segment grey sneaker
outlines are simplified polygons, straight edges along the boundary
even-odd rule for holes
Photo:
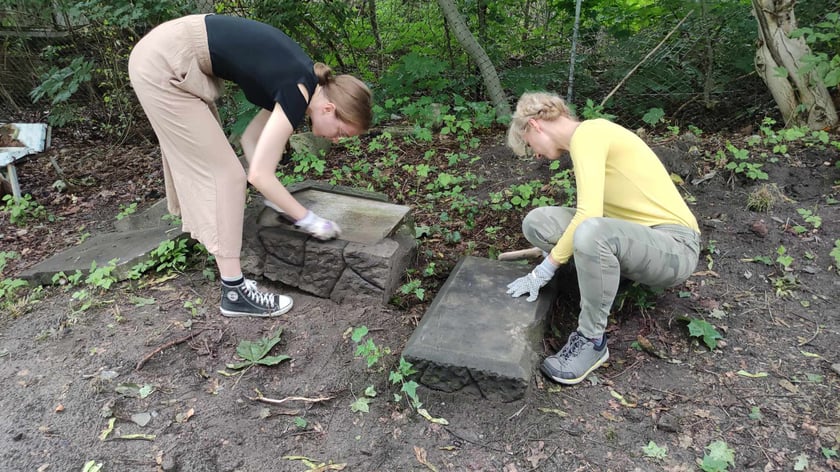
[[[278,316],[289,311],[293,305],[293,300],[287,296],[260,291],[254,280],[246,279],[240,286],[231,287],[222,284],[221,315],[229,317],[239,317],[243,316],[266,317]]]
[[[542,372],[556,382],[567,385],[577,384],[584,380],[587,375],[600,366],[609,358],[609,352],[606,343],[606,334],[604,336],[600,347],[576,331],[570,335],[566,344],[558,353],[545,359],[541,365]]]

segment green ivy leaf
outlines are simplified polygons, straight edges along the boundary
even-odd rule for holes
[[[232,363],[226,364],[226,367],[233,370],[237,370],[257,364],[269,366],[278,364],[292,357],[286,355],[270,356],[266,357],[269,352],[274,346],[280,342],[280,337],[282,333],[282,329],[278,329],[274,336],[267,338],[263,338],[258,341],[241,340],[236,350],[238,356],[242,358],[244,362]]]
[[[650,441],[647,446],[643,446],[642,449],[645,455],[645,456],[656,459],[664,459],[667,455],[667,447],[661,447],[657,445],[654,441]]]
[[[286,360],[292,359],[287,355],[280,355],[278,356],[271,356],[265,357],[261,359],[256,362],[258,364],[269,366],[275,365]]]
[[[725,442],[720,440],[712,443],[705,448],[709,451],[704,457],[700,465],[701,469],[705,472],[723,472],[727,471],[729,465],[734,465],[734,450],[730,448]]]
[[[715,329],[715,327],[706,321],[701,319],[692,318],[690,321],[688,326],[690,335],[693,337],[700,337],[710,350],[714,350],[717,346],[717,339],[723,339],[722,335]]]
[[[797,456],[793,469],[796,471],[803,471],[808,468],[809,462],[807,455],[805,453],[801,453],[801,454]]]
[[[356,412],[369,413],[369,405],[372,399],[365,397],[358,397],[350,406],[351,412]]]
[[[359,343],[364,336],[368,335],[368,328],[365,326],[359,326],[361,327],[354,328],[351,334],[351,340],[355,343]]]

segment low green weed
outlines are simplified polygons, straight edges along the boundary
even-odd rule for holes
[[[139,263],[132,267],[128,275],[129,279],[136,280],[140,278],[143,274],[153,269],[158,273],[164,272],[183,271],[186,267],[191,254],[197,255],[206,254],[206,250],[202,244],[196,244],[190,247],[190,242],[185,238],[170,240],[161,242],[158,247],[151,251],[147,260]]]
[[[67,290],[71,287],[80,287],[72,293],[71,299],[75,302],[71,308],[74,315],[84,312],[94,306],[98,306],[109,302],[102,299],[101,295],[110,288],[117,280],[113,273],[116,268],[117,259],[113,259],[104,265],[98,266],[96,261],[93,261],[86,277],[79,269],[69,276],[60,271],[52,277],[52,283],[58,285],[65,285]]]
[[[28,282],[22,279],[16,278],[3,278],[0,282],[0,305],[10,302],[15,296],[18,290],[29,286]]]
[[[410,406],[416,410],[421,408],[422,404],[419,399],[416,392],[418,386],[417,382],[413,380],[409,380],[409,377],[417,372],[413,367],[413,365],[407,361],[401,356],[396,370],[392,370],[389,374],[389,380],[391,384],[400,387],[399,393],[395,393],[393,398],[395,403],[399,403],[402,399],[402,395],[406,396],[409,402]]]
[[[185,301],[183,306],[189,311],[192,317],[198,317],[199,309],[203,302],[202,298],[198,297],[197,298],[190,300]]]
[[[544,183],[534,180],[524,184],[520,184],[512,185],[509,190],[510,198],[510,203],[515,207],[523,208],[532,207],[538,207],[552,205],[555,203],[552,197],[539,194]]]
[[[771,278],[776,296],[782,298],[789,296],[798,285],[798,281],[793,273],[785,273],[781,275]]]
[[[718,150],[718,157],[721,162],[726,162],[724,167],[736,174],[740,174],[752,180],[767,180],[769,175],[761,169],[762,164],[749,161],[750,157],[749,149],[739,149],[727,141],[726,148],[732,156],[732,160],[728,160],[724,151]]]
[[[777,249],[777,254],[776,263],[778,263],[783,271],[787,271],[790,270],[790,267],[794,260],[794,258],[788,254],[786,248],[781,244]]]
[[[15,251],[0,251],[0,275],[2,275],[9,261],[17,258],[20,255]]]
[[[34,200],[30,194],[26,194],[17,199],[10,195],[6,195],[1,199],[4,203],[1,210],[9,215],[9,221],[15,225],[22,226],[32,222],[48,220],[49,221],[54,221],[54,217],[47,212],[44,206]]]
[[[655,308],[657,297],[663,293],[663,289],[652,288],[637,282],[634,282],[618,294],[615,301],[617,311],[620,311],[626,306],[633,306],[637,308],[642,312]]]
[[[643,115],[642,120],[643,121],[652,127],[654,127],[661,122],[665,122],[664,118],[665,114],[664,109],[656,107],[650,109]]]
[[[834,258],[834,266],[836,271],[840,272],[840,238],[834,241],[834,246],[830,252],[829,255]]]
[[[128,205],[120,204],[119,207],[120,210],[116,216],[116,218],[118,221],[123,219],[131,215],[136,213],[138,204],[137,202],[133,202]]]
[[[353,329],[351,333],[351,339],[357,346],[355,356],[365,359],[367,367],[370,368],[377,364],[383,357],[391,352],[389,348],[376,345],[372,338],[366,337],[369,333],[369,329],[365,326],[360,326]]]
[[[800,208],[796,212],[803,218],[805,222],[811,225],[814,230],[819,229],[822,223],[822,220],[820,216],[816,214],[811,210]],[[793,229],[797,234],[801,234],[806,232],[809,230],[807,228],[801,225],[794,225]]]

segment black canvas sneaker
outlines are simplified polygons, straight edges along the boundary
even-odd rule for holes
[[[252,316],[257,317],[269,317],[281,315],[289,311],[293,305],[293,301],[290,297],[269,292],[265,292],[258,290],[255,280],[245,279],[243,283],[236,287],[232,287],[222,284],[221,312],[223,316],[232,317]]]

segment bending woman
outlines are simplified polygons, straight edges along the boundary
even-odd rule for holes
[[[536,156],[556,161],[564,151],[570,151],[577,191],[577,208],[543,207],[530,211],[522,223],[525,238],[546,253],[545,259],[529,274],[508,284],[508,293],[515,297],[528,293],[528,301],[536,300],[540,289],[551,280],[558,266],[573,258],[581,296],[577,330],[571,333],[565,346],[542,363],[541,369],[550,379],[563,384],[577,384],[609,358],[605,332],[610,309],[622,277],[653,287],[673,286],[686,280],[695,269],[699,256],[700,234],[696,219],[679,193],[666,169],[651,149],[633,132],[604,119],[577,121],[559,96],[548,93],[525,93],[520,98],[508,132],[508,144],[517,155],[524,155],[528,146]]]
[[[334,76],[328,66],[313,62],[291,38],[272,26],[244,18],[218,15],[191,15],[160,24],[137,43],[129,57],[129,72],[132,86],[160,142],[169,212],[181,216],[184,231],[203,244],[215,258],[222,281],[221,313],[226,316],[274,316],[287,312],[294,304],[290,297],[259,290],[254,281],[243,278],[240,259],[247,182],[251,183],[266,199],[266,205],[281,209],[301,228],[319,239],[331,239],[341,234],[338,226],[306,209],[284,187],[275,176],[277,165],[293,130],[309,115],[313,133],[333,140],[362,133],[370,126],[372,101],[369,89],[357,78],[347,75]],[[214,101],[219,98],[223,79],[236,83],[250,102],[262,108],[243,133],[241,143],[248,165],[247,175],[223,131]]]

